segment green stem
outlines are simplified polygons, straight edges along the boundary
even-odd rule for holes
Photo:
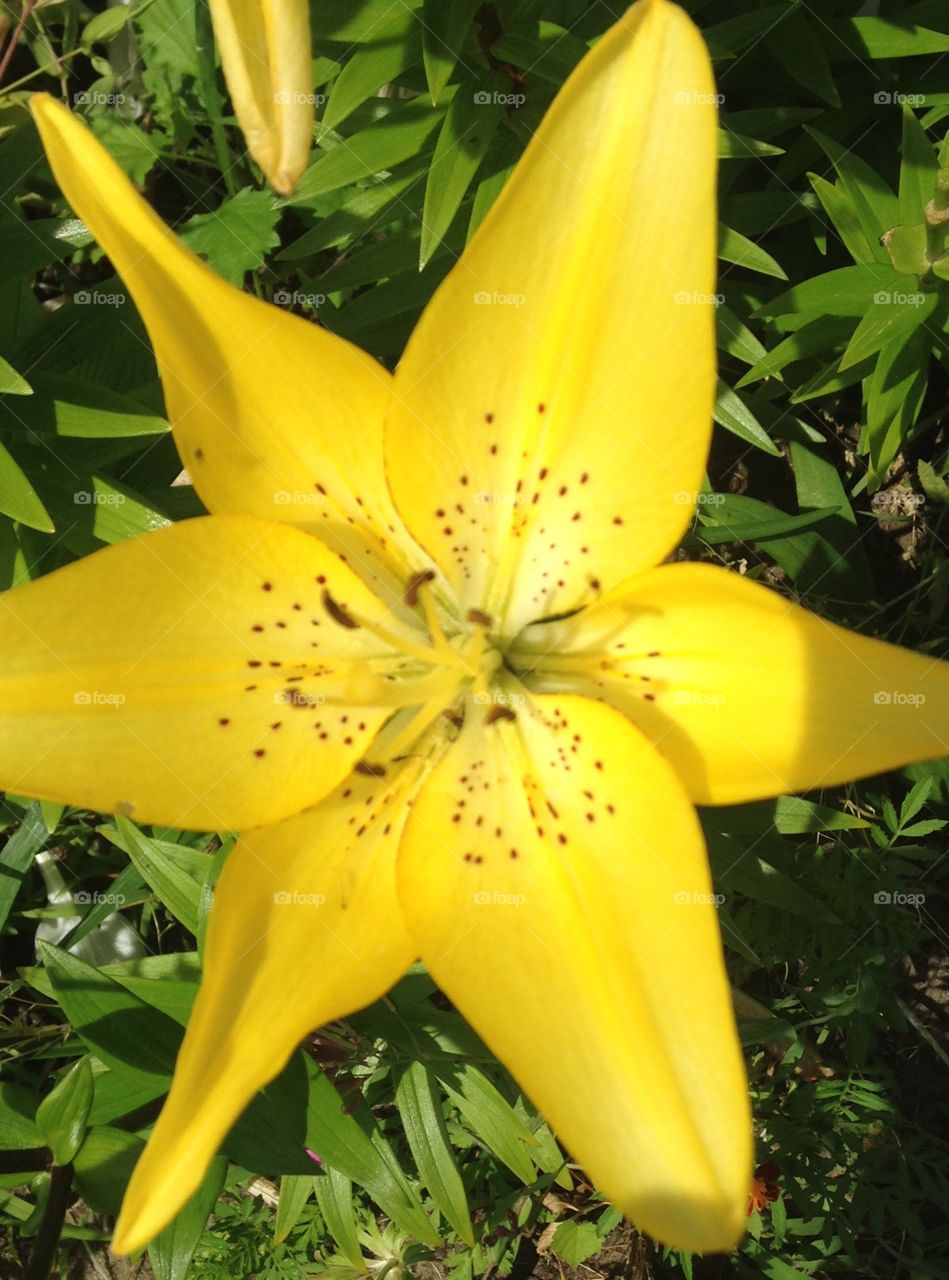
[[[223,100],[217,86],[213,31],[207,0],[202,0],[195,6],[196,40],[200,83],[203,100],[206,106],[218,164],[229,196],[236,195],[237,187],[232,171],[233,165],[222,120]]]
[[[949,226],[949,170],[939,170],[934,185],[934,195],[925,208],[925,220],[927,239],[927,257],[930,262],[936,262],[945,255],[945,239]]]
[[[24,1275],[24,1280],[48,1280],[55,1258],[61,1235],[67,1209],[70,1202],[73,1173],[72,1163],[52,1168],[48,1199],[31,1258]]]

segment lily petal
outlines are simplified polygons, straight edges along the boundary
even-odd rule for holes
[[[80,121],[47,94],[29,99],[53,172],[67,199],[96,237],[131,292],[153,342],[177,447],[203,501],[212,513],[252,515],[307,526],[350,560],[379,589],[391,590],[390,573],[403,585],[409,560],[417,568],[410,541],[391,503],[382,464],[382,422],[393,379],[363,352],[326,331],[229,285],[182,245],[143,200],[104,149]]]
[[[606,34],[567,81],[485,221],[424,312],[396,373],[397,394],[386,428],[386,458],[394,496],[406,522],[444,570],[464,604],[490,613],[508,636],[534,618],[566,611],[664,558],[686,529],[709,446],[714,387],[715,95],[708,55],[699,33],[681,9],[663,0],[641,0]]]
[[[525,648],[533,649],[538,687],[569,689],[607,700],[627,714],[676,768],[695,803],[729,804],[839,783],[949,753],[949,663],[866,637],[826,621],[772,591],[738,575],[708,565],[678,564],[659,567],[643,576],[633,587],[562,623],[533,627],[525,635]]]
[[[276,191],[289,196],[306,166],[312,141],[314,111],[308,6],[304,0],[210,0],[210,10],[225,79],[249,151]]]
[[[420,773],[415,761],[400,774],[384,780],[355,774],[316,808],[278,825],[245,834],[229,857],[215,893],[205,952],[203,980],[178,1059],[171,1091],[127,1191],[113,1246],[122,1253],[137,1249],[162,1229],[195,1189],[226,1133],[255,1093],[280,1072],[299,1043],[310,1031],[367,1005],[385,993],[415,959],[415,949],[401,921],[395,890],[395,852],[407,810],[405,801]]]
[[[601,1191],[642,1228],[666,1244],[705,1251],[732,1247],[742,1232],[751,1165],[747,1091],[732,1013],[702,837],[694,812],[675,776],[649,742],[615,710],[583,698],[551,696],[517,712],[515,721],[485,717],[467,729],[424,785],[409,819],[399,856],[398,885],[404,914],[431,974],[530,1096]]]
[[[352,768],[390,712],[381,707],[351,707],[355,690],[366,689],[365,660],[390,651],[364,629],[339,625],[331,606],[348,608],[365,620],[384,616],[384,607],[330,549],[302,531],[248,517],[202,517],[116,544],[0,597],[0,785],[3,789],[184,828],[225,829],[268,823],[299,812],[326,795]]]

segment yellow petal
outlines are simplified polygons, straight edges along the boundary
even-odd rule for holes
[[[205,953],[203,980],[178,1060],[171,1092],[127,1191],[113,1246],[123,1253],[140,1247],[161,1230],[199,1184],[222,1139],[255,1093],[278,1074],[304,1036],[319,1026],[353,1012],[383,995],[415,958],[415,950],[402,923],[395,893],[394,854],[420,767],[414,761],[400,774],[383,779],[354,775],[313,810],[276,826],[246,833],[230,855],[215,894]]]
[[[292,528],[250,518],[208,517],[188,521],[107,548],[0,597],[0,788],[182,828],[228,829],[276,821],[316,803],[352,768],[389,712],[379,708],[349,706],[353,683],[364,689],[366,659],[387,650],[365,630],[339,625],[326,601],[346,606],[365,619],[379,619],[384,607],[320,541]]]
[[[509,635],[534,618],[565,611],[662,559],[684,532],[703,472],[709,440],[714,383],[715,135],[714,83],[704,42],[681,9],[662,0],[641,0],[606,34],[566,83],[484,223],[425,311],[396,373],[398,399],[386,428],[387,463],[396,503],[415,534],[442,566],[464,603],[502,619]]]
[[[520,663],[537,665],[537,687],[571,689],[605,699],[624,711],[653,741],[680,774],[694,802],[705,804],[728,804],[839,783],[949,753],[949,663],[863,636],[819,618],[775,592],[732,573],[705,565],[676,563],[649,571],[630,589],[567,621],[529,629]]]
[[[398,883],[405,918],[435,979],[539,1107],[597,1187],[640,1227],[666,1244],[705,1251],[732,1247],[741,1233],[750,1175],[750,1123],[747,1096],[700,828],[682,788],[651,744],[614,710],[584,698],[537,698],[537,714],[522,706],[513,720],[472,722],[424,786],[411,815],[399,854]]]
[[[304,0],[210,0],[211,17],[229,93],[250,153],[277,191],[289,195],[307,164],[312,137],[314,109],[308,6]]]
[[[153,212],[82,123],[48,95],[35,95],[30,101],[54,174],[69,202],[93,232],[132,294],[154,346],[176,444],[201,498],[213,513],[253,515],[307,526],[338,550],[382,590],[386,566],[402,584],[407,573],[404,550],[411,544],[392,507],[382,465],[381,426],[393,379],[363,352],[326,331],[229,285],[184,247]]]

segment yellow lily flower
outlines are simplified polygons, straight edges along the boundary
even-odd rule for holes
[[[128,1190],[115,1244],[127,1252],[152,1238],[189,1197],[235,1118],[311,1030],[380,998],[417,957],[512,1073],[603,1193],[659,1241],[700,1251],[731,1248],[742,1233],[752,1167],[749,1107],[696,803],[725,803],[819,786],[944,753],[949,693],[948,666],[826,623],[764,588],[703,564],[660,565],[687,528],[707,456],[714,390],[715,108],[709,56],[691,20],[667,0],[640,0],[599,42],[566,83],[491,212],[425,311],[394,376],[340,338],[226,285],[175,239],[79,122],[47,96],[31,100],[60,187],[129,285],[153,340],[179,451],[210,514],[108,548],[5,596],[0,614],[0,785],[175,827],[243,830],[216,889],[201,987],[166,1104]]]
[[[305,0],[210,0],[211,19],[229,94],[250,153],[277,192],[289,195],[307,164],[313,133],[314,104],[308,6]]]

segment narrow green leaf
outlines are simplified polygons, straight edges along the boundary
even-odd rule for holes
[[[0,930],[5,924],[21,884],[37,853],[47,841],[48,835],[37,802],[31,802],[19,826],[8,839],[0,851]]]
[[[719,232],[718,255],[723,260],[752,271],[784,280],[788,278],[784,271],[774,258],[753,241],[740,233],[720,223]]]
[[[310,1196],[313,1192],[314,1178],[312,1174],[284,1175],[280,1180],[279,1195],[274,1228],[274,1244],[282,1243],[287,1237],[299,1220]]]
[[[114,1127],[102,1126],[90,1129],[75,1158],[74,1165],[77,1190],[85,1202],[98,1213],[112,1216],[118,1214],[129,1179],[145,1145],[139,1136]]]
[[[905,277],[905,288],[892,291],[882,290],[875,297],[870,307],[857,326],[839,363],[840,372],[881,351],[884,346],[903,342],[931,316],[939,300],[936,291],[922,293],[911,277]]]
[[[148,1255],[156,1280],[186,1280],[191,1262],[210,1215],[224,1187],[227,1171],[227,1160],[219,1155],[212,1162],[199,1188],[171,1222],[148,1246]]]
[[[32,394],[32,387],[6,360],[0,357],[0,394],[27,396]]]
[[[423,30],[423,56],[426,79],[433,104],[437,105],[441,95],[461,55],[462,49],[480,0],[424,0],[421,18]]]
[[[453,1154],[442,1110],[442,1099],[437,1089],[434,1074],[421,1062],[412,1062],[403,1070],[396,1088],[396,1101],[412,1154],[424,1184],[441,1212],[461,1239],[470,1246],[474,1246],[474,1237],[464,1185]]]
[[[44,1135],[45,1143],[51,1150],[56,1164],[64,1165],[72,1161],[85,1136],[87,1122],[93,1098],[93,1079],[89,1057],[85,1055],[74,1064],[39,1105],[36,1114],[36,1124]]]
[[[29,480],[5,446],[0,443],[0,512],[19,522],[44,533],[51,533],[56,530],[53,521]]]
[[[904,103],[902,107],[902,136],[898,204],[899,223],[911,225],[922,222],[926,205],[933,195],[934,182],[939,168],[937,155],[926,131],[919,122],[911,107]]]
[[[40,1148],[45,1145],[44,1135],[34,1120],[38,1104],[36,1096],[29,1089],[11,1080],[0,1080],[0,1151],[26,1151]]]
[[[318,1205],[327,1227],[344,1258],[354,1267],[361,1271],[365,1270],[365,1265],[358,1241],[354,1198],[351,1180],[330,1165],[314,1178],[314,1186]]]
[[[320,121],[320,132],[335,128],[384,85],[397,79],[407,70],[418,63],[422,54],[421,34],[417,24],[405,29],[404,14],[396,7],[393,11],[393,19],[383,24],[374,32],[372,43],[357,49],[345,62],[332,87]]]
[[[714,421],[723,426],[741,439],[774,456],[779,456],[780,451],[761,424],[744,401],[723,380],[719,378],[716,403],[713,413]]]
[[[198,909],[203,882],[202,873],[206,872],[210,861],[206,855],[165,842],[158,842],[146,836],[128,819],[118,814],[115,820],[119,838],[116,842],[128,855],[142,878],[172,915],[194,935],[198,931]]]
[[[420,269],[424,268],[447,231],[479,167],[504,111],[504,101],[508,90],[502,77],[490,76],[463,80],[454,96],[439,133],[426,185],[419,258]]]
[[[527,1186],[535,1179],[535,1169],[527,1148],[535,1146],[536,1141],[523,1121],[482,1071],[472,1064],[468,1064],[457,1073],[444,1076],[435,1068],[451,1099],[457,1107],[465,1123],[486,1146]]]

